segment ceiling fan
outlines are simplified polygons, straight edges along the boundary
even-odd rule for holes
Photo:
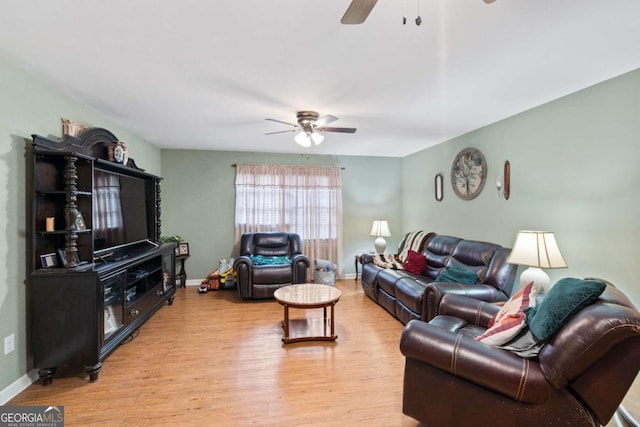
[[[294,128],[288,130],[265,133],[265,135],[269,135],[290,132],[298,132],[294,138],[295,142],[304,147],[310,147],[312,142],[317,146],[323,141],[324,137],[320,132],[329,132],[352,133],[356,133],[356,128],[336,127],[328,127],[326,125],[339,119],[331,115],[327,115],[320,117],[318,113],[314,111],[300,111],[296,113],[298,124],[291,123],[275,119],[267,118],[265,120],[271,121],[288,125]]]
[[[344,15],[341,20],[341,24],[360,24],[364,22],[367,18],[373,8],[376,4],[378,0],[352,0],[352,1]],[[491,4],[496,0],[483,0],[487,4]]]

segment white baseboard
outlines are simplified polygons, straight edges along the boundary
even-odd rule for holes
[[[39,379],[38,373],[38,369],[34,369],[29,372],[18,379],[4,389],[0,391],[0,405],[4,405]]]
[[[189,279],[185,282],[187,287],[192,286],[199,286],[204,279]],[[356,277],[355,273],[348,273],[344,275],[343,279],[350,279],[352,280],[356,278]]]

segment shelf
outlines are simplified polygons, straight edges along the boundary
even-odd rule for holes
[[[64,235],[72,233],[81,234],[85,234],[90,233],[93,231],[90,229],[84,229],[80,230],[67,230],[45,231],[38,231],[37,233],[42,236],[55,235]]]
[[[37,194],[44,196],[65,196],[67,195],[67,191],[63,190],[55,190],[47,191],[37,190]],[[75,192],[76,196],[88,197],[92,197],[92,192],[88,191],[77,191]]]

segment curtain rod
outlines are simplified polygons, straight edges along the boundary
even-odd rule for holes
[[[231,164],[231,167],[235,167],[238,165],[234,163],[235,164]],[[343,167],[340,167],[341,170],[345,170],[347,168]],[[322,165],[317,165],[320,166]]]

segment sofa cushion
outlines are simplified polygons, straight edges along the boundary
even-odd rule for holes
[[[439,274],[434,281],[439,282],[461,283],[466,284],[474,284],[478,282],[478,277],[475,273],[467,271],[463,269],[455,267],[449,267]]]
[[[273,264],[271,265],[266,265],[254,266],[252,270],[252,284],[291,284],[293,279],[291,264]]]
[[[550,338],[577,312],[596,301],[606,287],[605,283],[595,280],[586,280],[575,278],[563,278],[554,285],[539,305],[525,310],[526,316],[526,324],[537,339],[544,341]]]
[[[403,268],[407,271],[411,273],[416,275],[420,275],[424,270],[426,266],[426,257],[422,254],[412,250],[408,250],[407,259],[403,264]]]
[[[383,290],[388,294],[395,297],[396,282],[401,279],[407,277],[411,277],[410,274],[403,270],[382,269],[378,274],[376,278],[377,284],[379,288]]]
[[[424,292],[426,285],[420,281],[416,280],[417,279],[407,277],[399,280],[396,282],[395,291],[395,295],[398,300],[403,303],[403,305],[418,315],[422,313],[423,299]]]
[[[536,296],[538,292],[538,287],[532,282],[522,288],[518,291],[508,300],[490,323],[489,328],[480,336],[475,339],[487,344],[495,346],[505,344],[519,333],[525,327],[526,323],[525,309],[535,306],[536,302]]]

